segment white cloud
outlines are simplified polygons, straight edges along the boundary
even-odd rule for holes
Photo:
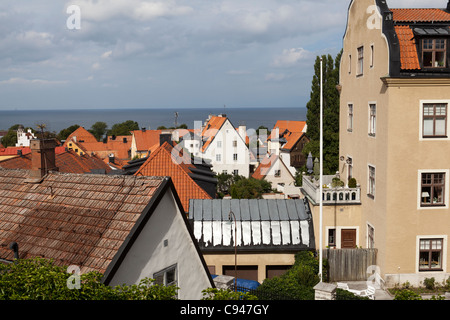
[[[0,85],[12,85],[16,84],[21,85],[56,85],[65,84],[68,82],[66,81],[49,80],[41,79],[28,79],[17,77],[13,78],[11,78],[7,80],[0,81]]]
[[[302,48],[290,48],[292,49],[287,49],[283,50],[282,54],[277,56],[273,61],[272,65],[276,67],[288,67],[292,66],[296,64],[300,61],[310,57],[311,53],[308,51]]]
[[[279,82],[287,79],[291,76],[284,74],[268,73],[270,74],[266,74],[265,79],[266,81],[270,81]]]

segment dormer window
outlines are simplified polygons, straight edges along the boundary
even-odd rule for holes
[[[422,40],[422,59],[424,68],[445,68],[447,64],[446,61],[446,40],[437,38],[433,39],[434,38],[427,38]]]

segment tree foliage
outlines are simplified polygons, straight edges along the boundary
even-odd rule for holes
[[[171,286],[167,287],[159,285],[152,284],[153,280],[148,278],[143,279],[139,284],[133,285],[122,285],[113,287],[104,285],[101,281],[103,275],[98,272],[90,272],[80,275],[80,284],[79,288],[70,288],[71,279],[74,275],[66,272],[67,267],[57,266],[52,262],[54,261],[41,258],[35,258],[33,259],[21,259],[17,260],[12,264],[0,264],[0,300],[168,300],[175,299],[178,288]]]
[[[131,131],[135,130],[139,130],[139,126],[137,122],[132,120],[128,120],[121,123],[114,124],[110,130],[107,133],[108,137],[113,135],[118,136],[127,135],[131,135]]]
[[[298,300],[314,300],[315,293],[313,288],[320,280],[318,275],[319,267],[319,261],[312,251],[302,251],[296,254],[294,265],[285,273],[283,275],[264,280],[264,281],[253,294],[257,296],[266,297],[269,292],[271,297],[281,297],[285,299]]]
[[[262,198],[262,194],[272,191],[272,187],[271,183],[263,179],[247,178],[239,176],[240,177],[234,177],[234,183],[230,187],[230,194],[232,198],[237,199],[257,199]]]
[[[314,67],[315,73],[313,77],[310,96],[310,100],[307,104],[307,134],[311,141],[304,149],[304,153],[308,155],[310,151],[314,157],[319,157],[320,131],[320,60],[322,57],[323,63],[323,144],[324,162],[323,164],[324,174],[333,174],[338,170],[339,146],[339,106],[340,104],[338,91],[336,87],[339,83],[339,69],[342,50],[334,59],[329,55],[317,56]]]
[[[107,125],[105,122],[97,121],[99,122],[95,122],[88,131],[93,134],[98,141],[100,141],[107,131]]]
[[[71,134],[81,126],[77,124],[76,124],[61,130],[57,135],[57,139],[61,141],[64,140],[66,140],[70,134]]]

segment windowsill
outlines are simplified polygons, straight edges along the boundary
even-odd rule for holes
[[[441,272],[444,270],[442,269],[419,269],[419,272]]]
[[[444,204],[421,204],[421,206],[419,207],[424,208],[444,208],[447,206]]]
[[[368,136],[375,138],[376,136],[376,134],[374,133],[369,133]]]
[[[375,196],[372,194],[367,194],[367,197],[373,200],[374,200]]]
[[[354,131],[351,129],[347,129],[347,132],[352,133]]]
[[[449,137],[447,136],[422,136],[422,138],[426,140],[427,139],[446,139]]]

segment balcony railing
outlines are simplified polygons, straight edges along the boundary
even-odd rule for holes
[[[324,185],[322,194],[323,204],[328,205],[341,204],[360,204],[360,196],[361,194],[359,185],[355,188],[343,187],[331,187],[331,180],[337,176],[332,175],[328,175],[323,177],[323,181]],[[320,193],[319,182],[314,177],[303,175],[302,184],[302,189],[307,195],[315,204],[319,204],[320,200]]]

